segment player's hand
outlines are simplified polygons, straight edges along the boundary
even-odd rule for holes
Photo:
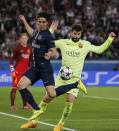
[[[16,72],[14,71],[12,71],[10,75],[12,76],[10,77],[16,77]]]
[[[54,31],[57,29],[59,21],[58,23],[58,20],[54,20],[56,21],[53,21],[50,27],[50,29],[52,29]]]
[[[114,32],[112,32],[108,35],[110,36],[108,37],[115,38],[115,36],[116,36]]]
[[[45,53],[44,59],[45,58],[47,60],[49,60],[51,57],[50,53]]]
[[[10,73],[11,77],[17,77],[15,76],[19,73],[18,72],[14,70],[15,71],[11,71],[11,75]]]
[[[23,15],[19,15],[19,18],[23,21],[25,21],[25,17]]]

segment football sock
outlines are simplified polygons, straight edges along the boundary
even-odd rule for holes
[[[71,84],[65,85],[60,86],[55,89],[56,91],[56,96],[58,96],[64,94],[70,90],[74,88],[77,88],[78,82],[76,82]]]
[[[27,105],[27,102],[26,101],[22,96],[21,94],[22,100],[23,102],[23,106]]]
[[[66,102],[64,110],[61,118],[59,122],[60,123],[62,123],[64,125],[65,122],[71,113],[73,104],[74,103]]]
[[[48,104],[46,103],[42,100],[40,104],[39,105],[40,109],[44,111],[46,110]],[[33,124],[37,124],[39,120],[40,116],[31,122],[33,122]]]
[[[11,102],[11,106],[14,105],[16,94],[16,89],[17,88],[13,87],[10,94]]]
[[[27,104],[26,100],[22,98],[23,104],[23,106],[27,105]]]
[[[39,103],[40,110],[41,108],[44,112],[46,110],[48,103],[46,103],[42,100],[40,104]]]
[[[33,109],[37,110],[41,110],[40,109],[36,103],[32,95],[28,90],[26,87],[25,89],[19,90],[23,99],[25,99],[33,108]]]

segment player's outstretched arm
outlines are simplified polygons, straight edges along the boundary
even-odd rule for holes
[[[27,22],[24,16],[23,15],[19,15],[19,17],[22,21],[24,24],[27,31],[30,36],[33,36],[33,30]]]
[[[111,44],[115,37],[116,36],[114,32],[111,32],[108,37],[108,38],[101,46],[97,46],[91,45],[89,51],[96,52],[94,53],[100,54],[104,52]]]

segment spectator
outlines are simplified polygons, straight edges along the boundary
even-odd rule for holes
[[[102,33],[104,36],[104,32],[109,32],[114,31],[118,37],[119,35],[119,7],[119,1],[107,0],[100,0],[96,1],[90,0],[60,0],[29,0],[31,1],[25,0],[11,0],[13,1],[7,0],[1,0],[0,5],[1,8],[0,13],[0,47],[3,48],[2,45],[6,44],[5,45],[4,49],[1,51],[3,52],[1,57],[0,58],[9,58],[9,55],[7,55],[8,48],[14,48],[11,45],[12,41],[14,44],[15,42],[18,38],[17,36],[24,32],[25,32],[23,25],[17,19],[19,14],[24,14],[28,22],[34,28],[36,24],[34,20],[35,18],[34,16],[40,12],[45,11],[47,11],[57,15],[58,16],[59,24],[58,30],[56,32],[56,39],[71,37],[66,35],[68,34],[69,36],[70,27],[72,23],[79,23],[83,24],[85,32],[82,36],[85,40],[90,40],[93,44],[98,45],[102,42],[101,37]],[[117,59],[119,58],[117,54],[119,52],[119,48],[116,48],[117,44],[113,44],[111,48],[112,57],[109,59]],[[106,55],[102,56],[99,55],[91,54],[91,57],[87,57],[87,59],[93,59],[102,57],[105,59],[107,59]],[[112,50],[112,49],[117,49],[113,51]]]

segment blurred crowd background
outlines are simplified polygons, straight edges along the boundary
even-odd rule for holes
[[[24,25],[20,22],[18,18],[19,14],[23,14],[26,18],[29,24],[34,28],[36,27],[35,19],[37,14],[40,12],[45,11],[49,12],[55,15],[59,21],[59,25],[57,30],[55,34],[57,40],[58,39],[65,38],[69,38],[70,36],[71,25],[75,23],[81,23],[83,26],[84,31],[82,35],[82,39],[90,41],[92,44],[97,45],[97,46],[102,44],[107,38],[110,32],[115,32],[117,37],[113,43],[110,47],[105,53],[101,55],[97,55],[93,53],[88,54],[87,59],[119,59],[119,6],[119,0],[0,0],[0,59],[7,59],[9,58],[13,48],[15,47],[15,45],[19,44],[18,36],[22,33],[27,31],[24,29]],[[29,42],[31,45],[31,40]],[[59,59],[61,58],[60,56]]]

